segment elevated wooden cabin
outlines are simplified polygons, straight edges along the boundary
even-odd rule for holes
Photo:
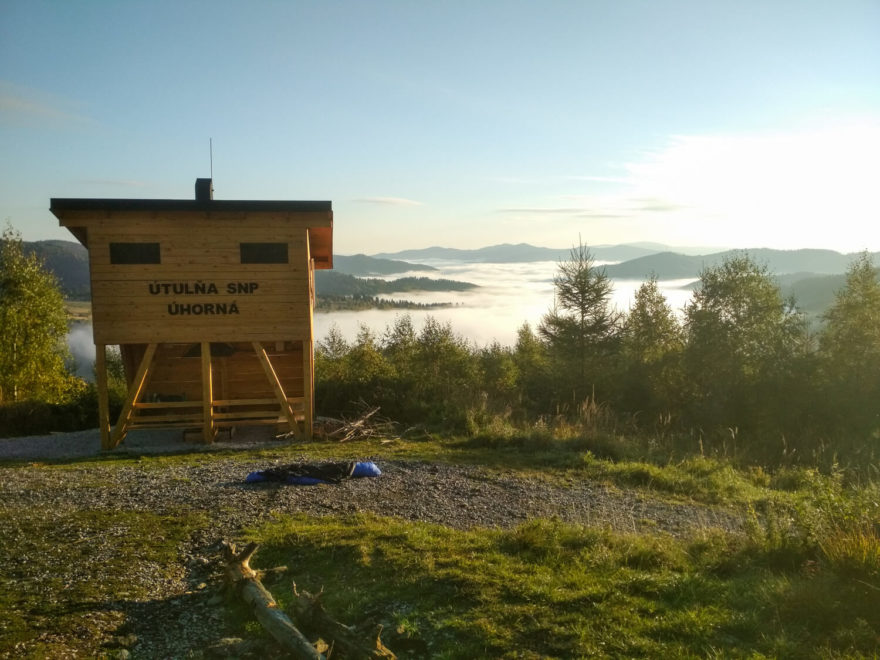
[[[219,427],[256,424],[279,424],[308,438],[312,433],[314,378],[313,344],[314,268],[332,269],[332,209],[329,201],[249,201],[213,200],[211,179],[197,179],[195,200],[52,198],[51,211],[89,251],[100,427],[103,448],[115,448],[132,428],[200,428],[205,442],[212,442]],[[128,398],[113,429],[109,419],[106,346],[120,345],[128,387]]]

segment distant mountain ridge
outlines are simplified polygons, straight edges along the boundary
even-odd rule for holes
[[[777,275],[797,273],[820,275],[831,275],[845,273],[851,263],[857,258],[857,254],[843,254],[830,250],[813,249],[783,250],[760,248],[745,250],[729,250],[707,255],[690,256],[671,252],[664,252],[634,259],[621,263],[605,266],[606,273],[609,277],[621,279],[644,279],[654,274],[659,279],[669,279],[698,278],[704,268],[717,266],[725,259],[741,254],[747,254],[759,264],[766,265],[770,272]],[[872,256],[876,259],[880,254],[875,252]]]
[[[426,265],[409,263],[404,261],[372,257],[362,254],[350,255],[333,255],[334,270],[351,275],[360,276],[387,275],[415,271],[434,271],[438,269]]]
[[[437,246],[420,249],[405,250],[393,253],[380,253],[372,256],[384,259],[399,259],[412,261],[427,260],[451,260],[469,263],[515,263],[545,261],[559,261],[569,258],[571,248],[545,248],[524,243],[514,244],[507,243],[475,249],[466,249],[446,248]],[[620,245],[606,246],[590,246],[590,250],[596,260],[607,261],[623,261],[652,254],[658,250],[634,245]]]
[[[833,301],[835,293],[844,286],[844,274],[858,255],[813,249],[789,250],[755,249],[742,251],[728,250],[702,255],[688,255],[670,250],[654,251],[647,244],[589,247],[596,261],[621,261],[604,267],[608,276],[614,279],[644,280],[654,274],[660,280],[683,279],[697,280],[703,268],[719,265],[725,258],[745,252],[775,275],[784,293],[794,295],[799,307],[810,314],[821,314]],[[360,254],[356,255],[334,255],[335,271],[317,271],[319,293],[346,295],[374,295],[387,292],[389,285],[377,282],[366,283],[355,276],[392,274],[437,269],[416,262]],[[90,292],[87,250],[77,242],[58,240],[23,242],[24,252],[37,254],[57,277],[66,298],[88,301]],[[389,256],[413,259],[444,259],[475,263],[513,263],[517,261],[559,261],[568,258],[570,250],[537,247],[522,243],[490,246],[476,250],[460,250],[448,248],[430,248],[393,253]],[[405,278],[392,285],[408,290],[455,290],[464,283],[418,278]],[[880,252],[871,254],[876,263],[880,261]]]

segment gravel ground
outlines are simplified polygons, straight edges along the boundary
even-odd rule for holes
[[[369,512],[414,521],[425,521],[463,530],[475,527],[512,527],[531,518],[557,516],[562,520],[628,531],[683,534],[702,526],[734,530],[740,526],[736,517],[725,511],[696,505],[661,502],[634,491],[609,488],[601,484],[571,479],[562,484],[477,467],[375,459],[384,474],[376,479],[351,479],[340,484],[303,487],[243,483],[248,472],[272,467],[272,461],[221,456],[193,465],[107,466],[97,462],[62,470],[35,470],[26,465],[0,466],[0,514],[8,521],[10,512],[23,509],[43,511],[49,520],[61,519],[74,510],[114,509],[173,514],[182,508],[206,512],[212,523],[181,546],[179,568],[168,578],[168,567],[132,566],[131,578],[148,587],[151,599],[103,606],[122,611],[124,616],[105,615],[108,638],[125,618],[131,639],[118,641],[121,647],[130,647],[131,657],[157,658],[185,656],[213,645],[227,633],[216,599],[216,542],[222,538],[234,538],[242,527],[256,524],[276,513],[338,514]],[[0,440],[0,458],[35,461],[61,457],[85,457],[100,452],[97,430],[35,438]],[[180,442],[180,433],[132,433],[119,452],[150,453],[193,448]],[[274,446],[268,435],[246,434],[215,444],[215,448]],[[57,570],[71,579],[90,579],[89,575],[72,575],[79,567],[60,565]]]

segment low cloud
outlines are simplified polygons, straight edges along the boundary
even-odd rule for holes
[[[577,214],[577,217],[581,218],[596,219],[619,219],[632,217],[627,214],[613,213],[598,211],[585,211]]]
[[[424,204],[418,201],[397,197],[370,197],[354,200],[358,202],[383,205],[400,206],[421,206]]]
[[[658,198],[647,198],[643,199],[635,199],[631,200],[633,210],[644,212],[671,212],[681,210],[686,207],[682,205]]]
[[[495,183],[517,185],[531,185],[554,186],[571,182],[589,182],[619,184],[625,185],[633,182],[631,178],[627,177],[599,176],[593,175],[550,175],[546,176],[533,176],[529,177],[521,176],[497,176],[489,177],[487,180]]]
[[[546,216],[547,215],[566,215],[577,218],[606,219],[632,218],[642,214],[675,212],[685,208],[681,205],[658,197],[631,197],[620,195],[593,196],[589,195],[563,195],[558,198],[570,204],[564,207],[511,207],[498,209],[498,213]]]
[[[513,207],[511,208],[501,208],[496,212],[508,214],[533,214],[537,215],[552,214],[579,214],[584,209],[574,208],[533,207],[527,207],[521,208]]]
[[[117,179],[109,179],[94,178],[90,179],[80,179],[73,182],[78,185],[89,185],[114,187],[137,188],[147,187],[149,185],[146,181]]]
[[[41,125],[50,124],[78,124],[91,123],[91,119],[67,108],[70,102],[50,95],[21,88],[5,82],[0,82],[0,115],[4,123],[30,124],[38,121]]]
[[[535,177],[500,176],[493,176],[495,177],[490,177],[486,180],[496,183],[514,185],[539,185],[546,184],[547,180],[543,178]]]
[[[632,179],[625,177],[593,176],[595,175],[570,175],[565,177],[565,180],[570,181],[584,181],[605,183],[628,184],[632,184]]]

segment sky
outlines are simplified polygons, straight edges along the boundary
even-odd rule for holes
[[[876,0],[627,0],[269,1],[0,0],[0,223],[10,222],[28,240],[73,239],[48,210],[50,197],[192,198],[195,178],[214,175],[215,199],[330,200],[334,205],[334,252],[368,254],[437,245],[461,248],[523,242],[550,247],[641,242],[720,247],[830,248],[844,252],[880,250],[880,3]]]

